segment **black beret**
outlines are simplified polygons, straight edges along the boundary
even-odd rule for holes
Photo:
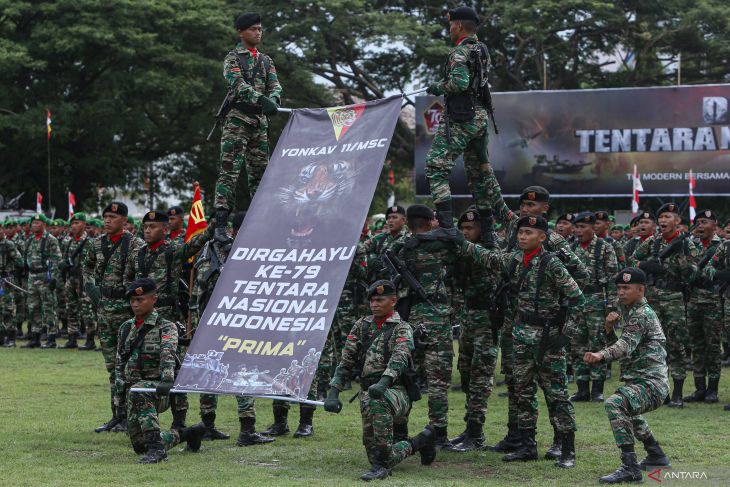
[[[539,186],[530,186],[524,189],[520,197],[520,201],[527,200],[533,201],[548,202],[550,198],[549,192],[546,188]]]
[[[113,213],[122,216],[128,216],[128,208],[126,204],[122,202],[117,201],[113,201],[103,210],[102,215],[106,213]]]
[[[367,294],[368,300],[375,295],[384,296],[392,296],[396,295],[396,288],[394,284],[389,280],[378,280],[371,285],[368,289]]]
[[[561,215],[557,218],[556,223],[562,221],[566,221],[572,224],[575,220],[575,215],[570,213],[566,213]]]
[[[615,281],[616,284],[646,284],[647,277],[644,271],[639,268],[635,267],[627,267],[619,272],[616,276]]]
[[[146,213],[145,214],[142,221],[144,223],[151,222],[168,223],[169,219],[167,213],[163,211],[152,210]]]
[[[667,203],[663,205],[662,205],[656,213],[657,218],[664,213],[673,213],[679,215],[679,210],[678,206],[674,203]]]
[[[126,293],[126,297],[130,298],[133,296],[139,296],[143,295],[148,294],[157,290],[157,286],[153,278],[140,278],[131,283],[128,287]]]
[[[652,221],[656,221],[655,217],[651,212],[647,211],[643,211],[639,213],[638,213],[636,217],[634,217],[638,220],[647,219]]]
[[[595,212],[595,217],[596,221],[609,221],[609,213],[604,210],[600,210]]]
[[[582,212],[576,215],[574,222],[575,224],[582,223],[587,223],[592,224],[596,222],[596,216],[593,212],[587,211],[586,212]]]
[[[712,210],[706,209],[708,210],[702,210],[696,213],[695,220],[695,221],[700,218],[703,218],[715,221],[716,223],[718,220],[717,215]]]
[[[630,222],[630,226],[633,227],[638,225],[642,217],[642,214],[638,214],[638,215],[632,218]]]
[[[547,222],[543,217],[539,216],[524,216],[517,221],[517,229],[524,227],[533,228],[547,232],[548,230],[548,226]]]
[[[400,214],[405,216],[406,214],[406,210],[402,206],[398,205],[390,207],[386,210],[386,218],[388,217],[387,216],[393,213]]]
[[[473,222],[480,223],[480,213],[478,209],[472,207],[467,209],[459,218],[457,226],[460,227],[462,223],[467,222]]]
[[[234,214],[231,220],[233,229],[236,230],[240,229],[241,226],[244,220],[246,215],[246,211],[241,211]]]
[[[464,6],[456,8],[449,10],[448,15],[449,21],[458,21],[462,20],[467,21],[472,21],[479,25],[480,21],[479,18],[475,10],[469,7]]]
[[[169,207],[167,214],[169,216],[182,216],[184,213],[182,207],[178,206],[174,206],[170,208]]]
[[[406,214],[408,218],[423,218],[429,220],[433,219],[434,215],[433,210],[426,206],[418,204],[415,204],[408,207]]]
[[[236,19],[234,24],[236,29],[240,31],[245,30],[254,25],[261,23],[261,16],[257,13],[250,12],[239,15]]]

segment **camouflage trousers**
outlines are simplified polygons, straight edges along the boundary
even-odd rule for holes
[[[129,306],[129,302],[124,299],[112,299],[102,298],[97,309],[99,336],[105,367],[109,375],[112,406],[112,410],[116,407],[124,408],[126,403],[126,399],[123,394],[117,394],[115,386],[115,368],[116,352],[120,325],[132,316],[132,312]]]
[[[595,364],[589,364],[581,360],[586,352],[597,352],[605,347],[607,342],[605,330],[606,305],[602,294],[587,294],[584,308],[575,315],[575,330],[571,338],[571,356],[573,360],[575,378],[579,381],[605,381],[608,367],[605,361]]]
[[[444,316],[437,315],[428,304],[420,303],[413,306],[409,320],[414,325],[424,323],[428,334],[428,346],[425,352],[423,361],[428,387],[428,411],[430,425],[446,428],[448,423],[448,391],[451,381],[454,355],[451,320]],[[447,309],[441,305],[444,315]]]
[[[630,445],[634,444],[634,437],[641,441],[648,439],[652,434],[648,424],[641,414],[660,408],[669,391],[668,382],[636,381],[622,386],[605,401],[604,405],[614,436],[617,446]]]
[[[93,332],[95,327],[93,306],[90,300],[83,291],[83,283],[81,278],[71,276],[65,281],[66,312],[68,331],[69,335],[78,335],[80,324],[83,323],[86,333]]]
[[[0,295],[0,329],[8,332],[15,329],[15,298],[13,293],[9,290],[9,286],[0,284],[3,287]]]
[[[514,343],[514,391],[518,414],[518,424],[520,429],[536,429],[538,416],[537,385],[541,387],[545,396],[551,423],[559,432],[564,433],[576,430],[576,426],[574,408],[568,397],[566,352],[562,349],[555,351],[549,350],[545,352],[541,362],[537,361],[540,347],[539,343],[527,343],[515,338]]]
[[[463,154],[464,158],[464,165],[469,187],[479,208],[490,206],[487,200],[486,171],[486,165],[489,161],[486,153],[488,121],[486,110],[479,108],[474,119],[469,122],[458,123],[454,122],[449,123],[448,134],[446,120],[439,124],[437,132],[427,155],[425,173],[433,200],[436,204],[451,201],[451,194],[449,183],[449,179],[457,158]]]
[[[58,279],[56,288],[54,292],[56,297],[56,307],[57,319],[58,323],[57,328],[60,329],[64,326],[62,325],[68,326],[66,309],[67,301],[65,286],[66,286],[67,279]]]
[[[362,419],[363,441],[370,464],[384,466],[391,468],[413,453],[411,443],[407,441],[393,442],[393,423],[407,423],[411,405],[407,392],[401,385],[387,388],[382,399],[371,399],[366,391],[360,391],[360,408]]]
[[[166,451],[180,443],[179,431],[172,429],[162,433],[159,421],[159,414],[169,409],[169,397],[151,393],[128,392],[127,410],[128,432],[131,442],[135,450],[142,451],[146,449],[147,442],[145,437],[146,433],[153,432],[159,433]],[[158,383],[154,381],[142,381],[134,384],[130,387],[155,388]]]
[[[335,357],[336,355],[335,348],[339,333],[340,332],[339,327],[335,327],[334,321],[322,350],[316,373],[316,380],[318,384],[328,384],[333,376],[335,365]]]
[[[459,339],[459,354],[457,366],[462,378],[462,384],[467,377],[468,389],[464,391],[466,395],[465,407],[466,411],[465,419],[483,425],[485,421],[489,398],[492,392],[497,356],[497,347],[493,337],[488,310],[480,310],[461,308],[458,319],[462,327]]]
[[[694,289],[688,307],[688,329],[691,341],[691,348],[693,376],[712,379],[719,379],[721,374],[723,322],[722,303],[717,301],[717,295],[711,292],[700,289]]]
[[[663,290],[655,289],[653,297],[648,299],[650,305],[656,313],[666,337],[667,362],[671,370],[672,379],[685,380],[687,373],[687,369],[691,366],[686,348],[689,343],[689,337],[682,294],[675,292],[668,292]]]
[[[235,396],[237,404],[237,410],[239,418],[256,418],[255,405],[255,398],[248,396]],[[201,417],[206,414],[216,413],[218,401],[218,395],[202,394],[200,397],[200,411]]]
[[[31,274],[28,281],[28,290],[30,293],[27,298],[28,306],[28,312],[29,330],[33,333],[42,333],[43,326],[48,326],[48,335],[56,335],[57,331],[56,298],[55,293],[51,291],[49,283],[46,280],[46,272],[36,274]]]
[[[21,291],[15,290],[14,292],[15,310],[14,323],[17,329],[21,330],[23,322],[27,321],[27,294]],[[27,279],[21,279],[17,281],[19,286],[27,290]]]
[[[502,330],[500,342],[501,354],[501,371],[505,378],[508,394],[508,424],[512,424],[516,425],[518,421],[517,414],[517,403],[514,391],[514,339],[512,333],[512,322],[510,318],[505,318],[504,326]]]
[[[232,210],[235,206],[236,196],[236,187],[241,170],[245,167],[250,197],[252,199],[264,174],[268,161],[268,133],[266,127],[254,127],[234,117],[228,117],[222,129],[219,173],[215,188],[215,196],[214,207]]]

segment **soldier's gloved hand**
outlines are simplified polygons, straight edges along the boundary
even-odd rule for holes
[[[55,291],[57,286],[57,282],[56,279],[51,279],[49,282],[49,290],[51,291]]]
[[[264,115],[270,116],[276,114],[278,111],[279,106],[275,101],[268,97],[264,96],[260,96],[258,102],[262,107],[262,111]]]
[[[86,294],[91,300],[94,305],[98,305],[101,298],[101,292],[99,287],[94,285],[90,283],[88,283],[84,286],[84,290]]]
[[[338,398],[340,391],[332,386],[328,393],[328,395],[324,402],[324,407],[325,411],[335,413],[339,413],[342,409],[342,403]]]
[[[371,398],[376,399],[383,399],[385,390],[392,384],[392,378],[388,376],[382,376],[378,383],[371,385],[368,389],[368,393]]]
[[[430,85],[429,85],[426,91],[428,94],[435,95],[440,95],[442,94],[441,90],[441,86],[440,83],[434,83]]]
[[[730,282],[730,269],[725,269],[720,271],[719,271],[715,274],[714,279],[715,282],[721,281],[722,282],[726,282],[726,283]]]
[[[640,261],[639,268],[645,272],[651,274],[659,275],[665,273],[665,269],[660,263],[652,261]]]
[[[165,395],[169,394],[174,385],[172,381],[164,381],[157,384],[156,389],[156,393],[160,395]]]

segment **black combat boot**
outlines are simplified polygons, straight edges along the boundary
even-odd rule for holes
[[[201,414],[202,421],[206,428],[206,432],[202,439],[205,440],[225,440],[230,439],[230,435],[224,433],[218,430],[215,426],[216,412]]]
[[[311,406],[307,405],[300,405],[300,418],[298,427],[292,436],[295,438],[309,437],[313,435],[313,416],[315,408]]]
[[[59,348],[66,349],[74,349],[78,348],[77,338],[77,334],[69,334],[69,337],[66,343],[61,347]]]
[[[718,395],[719,378],[712,378],[708,380],[708,386],[704,401],[704,402],[708,404],[715,403],[719,402]]]
[[[466,439],[468,432],[468,426],[465,423],[465,428],[464,431],[455,437],[449,440],[453,445],[456,445],[460,443]],[[469,416],[467,412],[464,417],[464,420],[467,424],[469,420]],[[464,376],[462,373],[462,381],[463,383],[463,378]]]
[[[171,429],[180,430],[186,428],[186,423],[185,425],[186,420],[187,410],[178,410],[172,409],[173,420],[171,425]],[[170,402],[173,402],[172,397]]]
[[[30,338],[28,342],[20,348],[37,348],[41,347],[40,334],[41,333],[35,332],[30,334]]]
[[[109,421],[98,427],[93,430],[97,433],[99,433],[110,430],[119,423],[119,419],[117,414],[118,408],[116,408],[112,405],[111,409],[113,414],[111,419]]]
[[[433,427],[434,435],[434,440],[436,448],[441,449],[447,449],[453,447],[451,443],[448,438],[447,431],[447,427]]]
[[[94,338],[94,333],[92,332],[88,332],[86,338],[84,345],[80,346],[79,345],[79,350],[83,350],[87,351],[96,349]]]
[[[26,340],[30,338],[31,333],[30,332],[30,328],[28,334],[24,334],[22,327],[22,323],[16,325],[16,340]]]
[[[288,434],[290,432],[287,420],[288,414],[288,409],[283,406],[275,404],[273,407],[274,423],[267,429],[262,432],[264,435],[271,436],[280,436]]]
[[[705,377],[694,376],[695,389],[694,393],[684,397],[683,401],[688,403],[695,402],[704,402],[707,391]]]
[[[145,433],[145,438],[147,445],[147,450],[144,456],[140,459],[138,463],[143,464],[150,464],[159,463],[167,459],[167,455],[161,439],[160,431],[149,431]]]
[[[684,379],[674,379],[674,388],[672,392],[672,398],[667,405],[673,408],[683,408],[683,404],[682,393]]]
[[[413,438],[409,440],[412,448],[412,454],[418,452],[421,458],[421,465],[428,465],[432,464],[436,456],[436,449],[435,442],[434,429],[431,425],[424,427],[424,430]]]
[[[562,447],[562,435],[553,424],[553,429],[554,433],[552,445],[547,451],[544,458],[548,460],[556,460],[561,457]]]
[[[7,335],[7,339],[4,345],[4,347],[9,348],[14,348],[16,345],[15,338],[16,330],[12,328],[8,330]]]
[[[446,202],[436,203],[436,216],[439,222],[439,226],[444,229],[454,229],[453,220],[453,211],[452,204],[451,200]]]
[[[378,464],[372,466],[371,470],[363,474],[360,479],[364,481],[368,481],[384,479],[388,478],[391,474],[391,470],[385,466]]]
[[[656,468],[669,468],[671,465],[669,460],[658,443],[653,436],[651,436],[644,441],[644,448],[648,455],[641,461],[639,465],[642,470],[652,470]]]
[[[202,439],[207,430],[206,426],[201,422],[190,427],[183,428],[178,431],[181,443],[183,442],[187,443],[186,451],[197,452],[200,450]]]
[[[41,347],[42,349],[46,349],[57,348],[56,338],[56,334],[48,334],[46,343],[44,343]]]
[[[575,447],[574,443],[575,437],[575,433],[571,431],[567,433],[562,433],[562,447],[560,456],[555,465],[562,468],[571,468],[575,467],[576,459]]]
[[[637,462],[636,452],[631,452],[621,452],[621,466],[611,474],[604,476],[599,479],[599,483],[603,483],[612,484],[628,482],[643,482],[641,471]]]
[[[214,240],[222,244],[229,244],[232,240],[228,234],[227,229],[228,219],[230,211],[225,208],[217,208],[215,212]]]
[[[467,424],[466,434],[463,440],[457,444],[452,441],[452,447],[444,449],[447,451],[462,453],[463,452],[483,450],[485,445],[485,437],[483,431],[483,425],[475,421],[469,421]]]
[[[537,460],[538,458],[537,448],[535,438],[535,429],[520,429],[519,431],[521,439],[521,447],[516,451],[503,456],[502,460],[506,462],[527,461]]]
[[[521,447],[522,443],[516,423],[508,423],[508,431],[504,439],[497,443],[497,444],[490,448],[491,451],[502,453],[509,453],[517,451]]]
[[[255,430],[255,418],[246,417],[248,418],[239,418],[240,424],[240,432],[236,444],[238,446],[249,446],[259,444],[266,444],[275,441],[275,438],[257,433]]]
[[[570,397],[570,402],[587,402],[591,400],[589,385],[589,381],[581,380],[577,380],[576,383],[578,389],[577,393]]]
[[[596,402],[604,402],[603,390],[604,392],[604,380],[596,380],[592,382],[591,401]]]
[[[7,334],[4,329],[2,330],[0,330],[0,345],[5,346],[7,342]]]
[[[407,441],[409,437],[408,422],[404,423],[394,423],[393,428],[393,442]]]
[[[109,429],[110,432],[117,433],[127,433],[128,429],[128,425],[126,413],[126,409],[119,407],[121,408],[117,408],[116,418],[118,419],[117,423]]]

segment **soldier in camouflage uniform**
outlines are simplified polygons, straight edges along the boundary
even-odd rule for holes
[[[87,219],[85,213],[80,212],[73,215],[70,220],[71,232],[63,244],[62,253],[62,261],[58,264],[65,281],[66,311],[69,337],[67,343],[61,348],[72,349],[78,347],[77,341],[79,334],[79,325],[83,321],[87,336],[87,345],[82,348],[86,350],[95,348],[94,341],[93,307],[89,298],[83,293],[83,278],[81,266],[84,253],[87,246],[91,246],[91,239],[85,231]]]
[[[622,243],[613,238],[609,233],[611,223],[610,219],[612,218],[607,211],[603,210],[595,211],[596,222],[594,226],[594,230],[597,237],[603,239],[608,242],[613,246],[618,264],[619,267],[624,267],[626,264],[626,260]]]
[[[226,57],[223,64],[223,74],[233,101],[222,128],[220,167],[215,190],[215,200],[216,240],[226,242],[227,219],[235,204],[235,190],[240,171],[245,167],[250,198],[254,196],[268,163],[268,117],[277,113],[283,93],[272,58],[256,49],[262,37],[261,16],[255,13],[246,13],[236,18],[235,25],[240,42]]]
[[[118,395],[115,386],[115,365],[118,333],[120,325],[129,319],[130,312],[129,303],[125,297],[124,276],[128,260],[136,256],[143,242],[123,229],[127,220],[128,208],[123,202],[113,201],[102,212],[104,220],[104,234],[97,238],[86,248],[82,269],[85,293],[89,298],[97,312],[99,338],[106,368],[109,374],[112,419],[94,430],[98,432],[106,431],[121,432],[126,431],[126,398]]]
[[[115,379],[119,396],[128,395],[127,412],[129,423],[129,436],[135,453],[143,454],[138,463],[148,464],[161,462],[167,458],[166,451],[182,442],[187,442],[188,450],[195,452],[199,450],[205,429],[202,423],[189,428],[173,429],[161,433],[158,415],[169,407],[169,393],[175,378],[176,364],[180,361],[176,355],[178,347],[178,330],[176,325],[156,312],[157,291],[155,280],[148,278],[143,278],[131,283],[127,292],[134,318],[124,322],[119,329]],[[157,392],[131,392],[130,388],[155,388]]]
[[[713,403],[718,402],[718,389],[721,372],[722,350],[722,330],[723,322],[722,301],[718,298],[713,281],[703,275],[705,269],[721,246],[722,240],[716,235],[717,217],[712,210],[704,210],[697,213],[695,221],[701,237],[695,242],[699,251],[696,275],[691,280],[690,296],[688,306],[688,326],[691,345],[695,392],[684,398],[684,402],[698,402]]]
[[[475,59],[480,59],[483,66],[488,69],[490,62],[486,49],[475,34],[480,21],[475,11],[468,7],[460,7],[449,11],[449,26],[450,36],[455,46],[449,53],[442,80],[429,86],[428,93],[434,95],[445,95],[446,108],[427,156],[425,172],[439,217],[439,222],[443,228],[453,229],[452,216],[453,212],[449,178],[457,158],[463,154],[468,183],[478,209],[488,209],[484,179],[484,165],[488,163],[488,112],[474,86],[475,79],[478,84],[482,76]]]
[[[57,336],[68,337],[68,318],[66,312],[67,299],[65,289],[66,281],[66,277],[65,273],[59,271],[56,287],[54,293],[56,297],[57,331]],[[62,257],[63,258],[65,248],[69,242],[69,237],[66,228],[67,222],[62,219],[53,220],[55,228],[51,233],[58,241]]]
[[[404,383],[404,374],[412,364],[411,352],[414,348],[413,333],[409,324],[401,319],[395,309],[397,299],[395,286],[390,281],[382,280],[376,282],[367,290],[373,314],[360,319],[354,324],[347,338],[347,342],[331,383],[331,388],[325,403],[325,411],[340,413],[343,404],[338,397],[348,379],[354,375],[360,378],[361,391],[359,395],[363,429],[363,442],[372,469],[361,476],[362,480],[386,479],[391,474],[391,469],[407,457],[419,451],[423,465],[432,464],[436,454],[433,439],[433,431],[430,426],[414,438],[394,442],[393,427],[395,421],[406,422],[411,409],[411,400]]]
[[[158,284],[157,295],[156,312],[168,321],[177,322],[183,319],[178,303],[179,284],[183,264],[198,252],[211,236],[212,228],[195,236],[188,242],[168,242],[165,238],[168,234],[169,217],[165,211],[152,211],[146,213],[142,220],[145,245],[141,246],[137,252],[128,259],[123,283],[128,286],[131,281],[145,277],[151,277]],[[184,428],[188,405],[187,394],[174,394],[170,396],[173,419],[173,428]],[[188,337],[179,337],[179,349],[177,353],[184,357]]]
[[[16,331],[14,319],[15,315],[15,308],[14,289],[8,283],[15,284],[16,280],[15,278],[17,269],[23,266],[23,260],[14,242],[8,237],[12,232],[10,226],[15,224],[7,220],[4,224],[0,225],[0,344],[9,347],[15,347],[15,339]]]
[[[185,232],[183,226],[183,218],[184,214],[183,209],[179,206],[174,206],[169,208],[167,212],[168,220],[168,233],[166,240],[171,243],[179,244],[183,244],[185,239]]]
[[[212,245],[212,241],[208,241],[203,247],[195,261],[194,268],[195,275],[190,303],[192,333],[194,333],[200,321],[217,282],[228,254],[227,250]],[[240,433],[236,442],[236,446],[248,446],[273,442],[274,438],[262,435],[255,431],[256,414],[254,397],[236,395],[236,400],[240,426]],[[227,440],[230,436],[218,430],[215,425],[218,396],[210,394],[200,394],[200,416],[207,430],[203,440]],[[238,212],[232,216],[233,239],[235,240],[238,231],[245,217],[245,212]]]
[[[596,215],[590,212],[584,212],[577,215],[574,221],[577,240],[572,246],[572,250],[582,259],[589,273],[588,283],[582,290],[586,300],[584,307],[576,316],[576,327],[572,334],[571,350],[575,358],[574,367],[578,392],[569,399],[575,402],[596,401],[603,402],[603,389],[606,378],[607,367],[605,363],[592,366],[581,360],[585,353],[598,351],[606,345],[604,326],[605,316],[615,309],[614,297],[615,289],[613,279],[619,269],[614,247],[605,239],[595,234]],[[590,390],[590,381],[594,389]]]
[[[14,297],[15,303],[15,317],[16,339],[30,338],[30,328],[26,337],[23,333],[22,326],[27,318],[27,293],[15,289]],[[29,236],[29,228],[27,222],[22,222],[18,221],[17,232],[12,239],[21,255],[21,257],[25,262],[25,243]],[[16,281],[19,286],[27,290],[28,280],[28,272],[24,265],[16,271]]]
[[[24,254],[25,260],[25,266],[29,273],[28,284],[28,316],[31,339],[23,348],[32,348],[41,346],[40,337],[44,326],[48,327],[46,343],[41,348],[56,348],[57,320],[56,300],[55,291],[59,278],[59,271],[58,267],[61,257],[58,240],[45,229],[49,221],[44,215],[35,215],[32,220],[31,227],[31,236],[25,242]]]
[[[574,223],[575,215],[570,213],[566,213],[559,216],[556,221],[555,229],[556,233],[560,234],[565,240],[572,243],[574,240]]]
[[[517,250],[518,236],[516,225],[520,218],[526,216],[544,216],[549,210],[550,193],[542,186],[530,186],[524,189],[520,197],[519,213],[512,212],[504,201],[500,187],[492,168],[488,165],[486,182],[488,190],[488,197],[496,218],[507,226],[505,251],[512,252]],[[512,335],[517,309],[508,309],[504,323],[500,345],[502,350],[502,369],[508,389],[508,432],[504,439],[493,447],[494,451],[507,453],[519,449],[523,443],[518,434],[516,397],[514,392],[513,369],[513,344]],[[584,286],[588,277],[588,272],[584,264],[572,251],[567,241],[556,232],[548,231],[543,247],[548,252],[554,252],[580,287]],[[555,448],[551,448],[551,456],[556,452]]]
[[[669,390],[666,360],[665,337],[657,316],[644,297],[646,274],[638,268],[625,268],[616,276],[615,283],[618,288],[619,312],[612,312],[607,316],[605,327],[611,345],[596,352],[586,352],[583,359],[591,365],[605,361],[621,360],[621,380],[626,383],[605,401],[605,407],[617,445],[621,451],[621,466],[613,473],[601,478],[600,483],[642,482],[641,469],[666,468],[670,466],[669,461],[656,440],[642,414],[660,407]],[[634,437],[642,441],[649,455],[638,465],[634,445]],[[619,339],[616,335],[612,326],[620,320],[624,331]]]
[[[696,271],[699,252],[692,240],[685,234],[680,234],[677,227],[680,220],[677,204],[668,203],[659,208],[656,214],[661,233],[650,237],[639,245],[634,253],[633,259],[648,276],[648,284],[647,299],[658,316],[667,340],[667,349],[673,383],[672,397],[667,406],[683,408],[682,390],[689,362],[689,358],[686,350],[689,340],[686,318],[684,293],[690,285],[689,281]]]

